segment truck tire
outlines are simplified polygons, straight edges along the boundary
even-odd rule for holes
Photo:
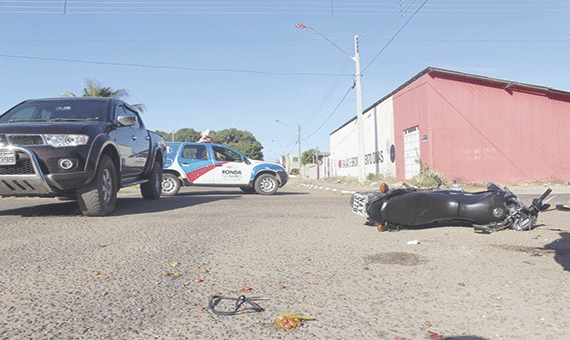
[[[110,214],[115,210],[117,197],[118,185],[117,172],[114,164],[111,158],[107,155],[103,155],[95,175],[93,182],[83,188],[77,189],[77,197],[82,213],[87,216],[104,216]]]
[[[258,194],[267,195],[271,195],[275,193],[278,189],[278,182],[274,175],[268,174],[263,174],[257,178],[254,185],[255,190]]]
[[[181,183],[179,179],[174,175],[170,173],[165,173],[162,178],[162,194],[167,196],[171,196],[176,195],[179,191],[181,187]]]
[[[162,176],[163,178],[162,168],[159,162],[155,161],[150,173],[149,178],[149,182],[141,183],[140,188],[141,193],[144,199],[157,199],[160,197],[162,190]]]

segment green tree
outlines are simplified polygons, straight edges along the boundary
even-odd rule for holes
[[[226,145],[236,143],[253,143],[257,141],[251,132],[233,129],[228,129],[222,130],[218,132],[213,132],[209,135],[211,136],[215,143]]]
[[[196,142],[201,138],[200,133],[193,129],[189,128],[183,128],[179,130],[174,134],[174,141],[177,142]]]
[[[262,152],[263,148],[262,144],[258,141],[256,139],[251,132],[240,130],[233,129],[225,129],[218,132],[211,130],[209,135],[213,140],[214,143],[218,144],[225,145],[243,154],[250,159],[262,160],[264,156]],[[190,128],[182,128],[175,132],[174,137],[174,142],[197,142],[201,137],[200,132]],[[173,134],[157,130],[156,132],[162,135],[167,142],[172,140],[172,135]]]
[[[258,160],[262,160],[264,156],[261,151],[263,147],[259,141],[256,141],[252,143],[233,143],[223,144],[243,154],[247,157],[251,159]]]
[[[123,98],[127,98],[129,95],[129,91],[126,89],[122,89],[114,90],[111,88],[102,86],[101,84],[87,78],[85,85],[83,89],[83,97],[100,97]],[[144,104],[130,104],[135,108],[141,113],[145,111],[145,107]],[[61,95],[63,97],[77,97],[74,93],[70,92],[66,92]]]
[[[162,136],[165,140],[165,141],[170,142],[172,138],[171,137],[171,133],[166,132],[158,130],[156,130],[152,132],[154,132]]]
[[[219,132],[211,132],[210,135],[215,143],[225,145],[236,150],[251,159],[263,159],[263,154],[261,151],[263,147],[260,142],[256,140],[252,133],[248,131],[233,129],[220,130]]]
[[[302,165],[310,164],[314,163],[316,152],[316,150],[314,149],[310,149],[310,150],[303,152],[301,157],[301,161]]]

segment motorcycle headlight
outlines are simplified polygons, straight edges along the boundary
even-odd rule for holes
[[[67,134],[49,134],[44,136],[47,144],[53,147],[66,147],[83,145],[87,144],[89,138],[87,135]]]

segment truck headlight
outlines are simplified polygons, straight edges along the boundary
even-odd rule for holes
[[[48,145],[55,147],[64,147],[84,145],[87,144],[89,138],[87,135],[65,134],[46,134],[44,136],[46,141]]]

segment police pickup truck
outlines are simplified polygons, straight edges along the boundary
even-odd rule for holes
[[[62,98],[27,100],[0,115],[0,196],[56,197],[77,200],[84,216],[101,216],[111,214],[116,206],[117,193],[120,188],[140,184],[141,195],[146,199],[159,199],[161,192],[164,140],[161,136],[146,129],[137,111],[122,101],[111,98],[84,97],[80,98]]]
[[[184,142],[180,143],[166,143],[166,149],[163,173],[162,190],[163,195],[176,195],[182,186],[238,187],[245,193],[258,193],[264,195],[274,194],[278,189],[286,184],[288,177],[286,171],[281,165],[257,160],[251,160],[242,154],[228,147],[222,145],[206,143],[195,143]]]

